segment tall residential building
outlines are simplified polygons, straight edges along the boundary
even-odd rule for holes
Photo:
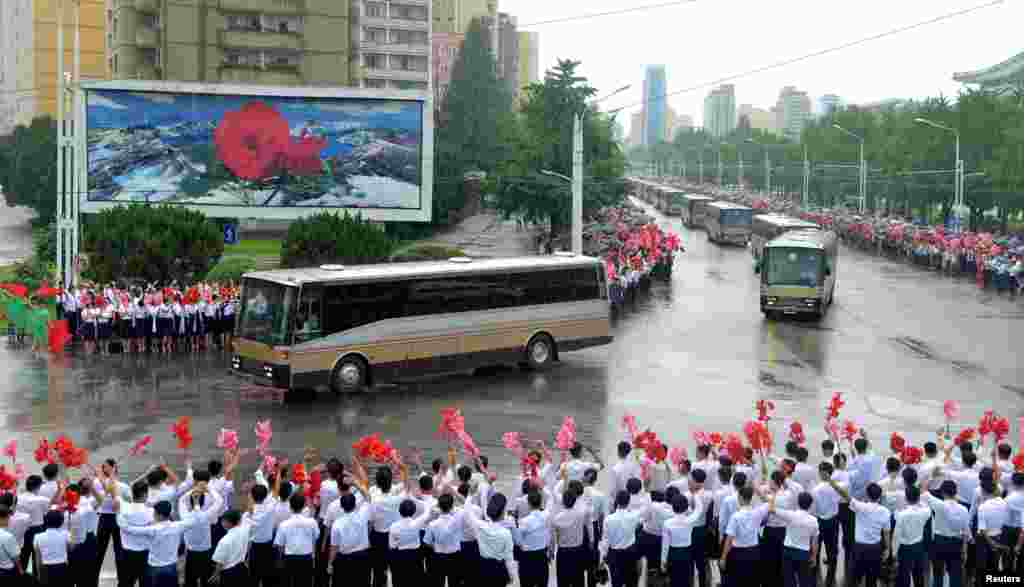
[[[782,136],[789,140],[798,141],[803,130],[811,115],[811,105],[810,100],[806,92],[796,90],[795,86],[786,86],[781,91],[776,105],[777,111],[777,125]]]
[[[113,78],[286,85],[351,85],[359,63],[352,60],[364,46],[368,53],[374,46],[371,39],[363,46],[361,37],[350,43],[350,35],[361,30],[352,25],[357,10],[363,25],[388,31],[388,5],[384,2],[352,2],[333,0],[221,0],[217,3],[164,0],[107,0],[108,59]],[[410,1],[400,11],[413,25],[407,26],[406,50],[426,62],[426,0]]]
[[[8,134],[16,124],[29,124],[34,117],[45,115],[55,116],[57,104],[57,3],[52,1],[0,0],[0,134]],[[78,7],[80,50],[80,75],[83,80],[106,80],[108,75],[104,44],[104,8],[102,2],[82,1]],[[69,75],[73,69],[74,26],[75,4],[65,1],[64,24],[63,29],[65,72]]]
[[[817,99],[815,104],[814,115],[818,117],[826,116],[842,108],[843,106],[843,101],[838,95],[832,94],[826,94],[821,96]]]
[[[713,89],[705,99],[703,123],[704,127],[712,136],[720,138],[727,136],[736,128],[737,121],[735,95],[735,87],[731,84],[725,84]]]
[[[519,77],[518,86],[516,94],[516,102],[518,103],[522,100],[523,94],[523,88],[529,85],[540,81],[539,74],[539,34],[535,32],[519,31]]]
[[[497,18],[498,10],[497,0],[432,0],[432,15],[433,31],[441,33],[465,33],[475,18],[489,17]]]
[[[969,72],[957,72],[952,76],[955,81],[966,84],[977,84],[981,89],[992,90],[1001,90],[1012,89],[1024,83],[1024,51],[1000,63],[981,69]]]
[[[365,88],[412,90],[428,90],[431,68],[431,4],[429,0],[352,0],[351,20],[353,45],[358,44],[357,69],[352,81],[353,85]]]
[[[693,121],[692,117],[684,114],[678,114],[670,105],[666,105],[666,118],[664,140],[670,142],[674,139],[676,134],[684,129],[693,127]]]
[[[440,108],[443,103],[443,99],[447,92],[451,79],[452,71],[465,35],[461,33],[438,33],[434,32],[431,36],[432,44],[432,56],[434,103],[435,108]]]
[[[496,71],[498,78],[506,82],[508,91],[514,95],[518,86],[519,70],[519,37],[516,27],[516,19],[506,13],[499,13],[493,17],[489,16],[481,17],[481,21],[485,28],[491,32],[492,48],[497,67]]]
[[[630,126],[628,140],[629,145],[634,147],[639,146],[644,144],[643,135],[643,110],[631,114],[630,121]]]
[[[666,124],[666,95],[667,91],[666,70],[665,65],[651,65],[646,67],[643,88],[643,128],[642,132],[643,144],[648,145],[654,145],[665,140]]]
[[[755,107],[750,104],[740,104],[737,116],[740,117],[746,116],[750,123],[751,128],[771,133],[777,133],[778,131],[774,112],[767,110]]]

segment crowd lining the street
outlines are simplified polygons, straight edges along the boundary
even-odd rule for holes
[[[503,444],[520,459],[520,473],[509,496],[497,490],[500,483],[465,428],[465,420],[456,409],[443,409],[440,432],[449,438],[448,452],[425,468],[418,450],[404,455],[374,434],[355,442],[347,464],[336,457],[320,464],[318,449],[307,448],[301,463],[290,465],[269,455],[270,422],[256,424],[263,464],[249,481],[240,479],[237,433],[223,429],[217,443],[225,457],[196,470],[189,463],[183,479],[165,465],[154,466],[132,483],[123,482],[113,458],[91,468],[87,454],[65,437],[35,449],[42,475],[0,469],[0,573],[4,585],[44,584],[95,587],[109,544],[113,546],[119,586],[177,587],[179,558],[184,558],[186,584],[387,587],[456,587],[497,586],[547,587],[552,567],[559,587],[605,584],[635,587],[646,567],[649,584],[710,587],[716,573],[725,587],[818,585],[835,586],[840,564],[850,585],[873,587],[895,569],[897,587],[923,587],[929,573],[935,587],[986,584],[985,576],[1020,576],[1024,562],[1024,451],[1014,456],[1007,420],[987,411],[977,428],[964,428],[953,438],[949,426],[918,448],[893,433],[888,458],[869,441],[866,431],[837,417],[844,401],[835,393],[827,408],[826,439],[812,458],[800,423],[791,423],[783,455],[776,456],[770,423],[773,404],[757,401],[757,419],[745,423],[742,435],[695,432],[695,458],[691,462],[684,447],[670,448],[649,430],[640,433],[632,416],[625,417],[617,462],[608,468],[595,452],[576,441],[575,422],[567,417],[556,435],[557,462],[543,441],[528,441],[515,432],[503,435]],[[187,417],[171,428],[186,453],[192,440]],[[956,420],[958,407],[946,401],[947,422]],[[137,456],[152,439],[146,436],[131,451]],[[14,460],[17,448],[11,443],[3,451]],[[461,445],[465,464],[458,463],[457,445]],[[983,448],[992,436],[991,453]]]

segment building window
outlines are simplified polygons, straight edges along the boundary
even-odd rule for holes
[[[262,23],[259,15],[236,15],[230,14],[225,16],[225,26],[227,30],[244,31],[262,31]]]
[[[118,56],[115,54],[112,59],[113,61],[113,71],[116,75],[119,71]]]
[[[366,54],[364,66],[369,69],[387,69],[386,55],[377,54]]]
[[[297,67],[301,66],[301,53],[296,51],[280,50],[268,50],[263,52],[264,65],[268,66]]]
[[[363,81],[366,88],[377,89],[384,89],[386,86],[386,81],[379,79],[367,79]]]
[[[260,65],[260,51],[253,51],[234,49],[227,49],[224,53],[224,62],[226,65],[241,66],[255,66]]]
[[[387,43],[387,30],[379,28],[365,28],[365,40],[371,42],[384,44]]]
[[[161,67],[160,52],[159,48],[144,48],[140,50],[140,59],[143,64],[150,67],[157,68]]]
[[[392,69],[407,71],[412,71],[423,72],[427,71],[427,62],[426,58],[419,56],[395,55],[391,55],[391,63]]]
[[[144,27],[152,29],[160,29],[160,20],[159,15],[151,14],[141,14],[139,17],[139,24]]]
[[[301,16],[275,16],[263,15],[261,24],[263,32],[275,32],[287,34],[298,34],[302,32],[302,26],[303,22]]]
[[[382,3],[367,3],[365,6],[365,17],[386,18],[386,6]]]
[[[427,12],[425,7],[419,6],[410,6],[398,4],[391,4],[390,18],[395,19],[417,21],[427,21]]]
[[[428,41],[428,36],[426,31],[391,30],[392,43],[416,46],[426,46]]]

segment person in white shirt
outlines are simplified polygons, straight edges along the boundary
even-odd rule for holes
[[[642,522],[638,536],[638,549],[641,558],[645,560],[649,575],[662,568],[662,538],[664,522],[673,516],[673,509],[665,492],[659,491],[650,491],[651,503],[650,507]],[[671,497],[682,495],[677,486],[671,486]]]
[[[480,555],[480,564],[475,582],[463,584],[468,585],[479,585],[483,587],[505,587],[512,582],[514,543],[511,530],[503,523],[507,501],[503,494],[495,493],[491,498],[486,511],[487,519],[478,518],[476,510],[466,512],[466,519],[476,529]],[[571,492],[566,495],[576,495]]]
[[[844,570],[847,575],[853,572],[853,554],[855,541],[854,520],[854,515],[850,506],[850,500],[841,496],[838,511],[838,521],[842,534],[842,547],[844,554]],[[849,493],[853,480],[856,476],[856,472],[847,469],[847,456],[841,452],[834,455],[833,459],[834,471],[830,481],[835,481],[844,487]]]
[[[659,566],[663,573],[669,574],[671,585],[691,585],[694,569],[694,549],[698,547],[692,542],[695,526],[704,519],[707,513],[708,500],[699,498],[691,504],[687,497],[673,490],[671,507],[673,515],[664,522],[660,541]]]
[[[209,486],[213,491],[217,491],[222,497],[224,502],[222,515],[232,508],[232,499],[235,489],[233,478],[241,453],[237,450],[225,456],[224,462],[213,458],[207,465],[207,471],[210,476]],[[215,548],[219,541],[226,533],[225,526],[218,521],[211,526],[211,536],[212,546]]]
[[[40,495],[52,500],[59,490],[58,483],[59,466],[54,463],[49,463],[42,468],[44,482],[38,491]]]
[[[332,524],[331,529],[329,564],[328,568],[333,577],[333,587],[369,587],[371,583],[371,561],[369,532],[371,508],[371,502],[368,496],[358,506],[355,494],[349,492],[342,494],[338,501],[339,507],[343,511]],[[365,494],[365,490],[357,485],[352,484],[361,494]]]
[[[314,570],[314,553],[320,532],[318,522],[310,516],[304,515],[306,504],[305,498],[300,492],[290,495],[289,502],[291,516],[278,527],[273,544],[282,551],[284,562],[284,582],[285,586],[304,587],[312,582]]]
[[[636,546],[637,529],[647,514],[650,505],[631,509],[631,497],[629,491],[620,491],[615,498],[615,509],[605,519],[600,546],[601,556],[609,568],[612,585],[636,586],[638,581],[638,565],[639,559]]]
[[[429,522],[424,533],[423,543],[431,549],[428,567],[428,584],[439,586],[450,585],[454,586],[459,584],[461,575],[459,571],[460,551],[462,534],[461,527],[462,522],[453,514],[454,498],[450,493],[443,493],[436,499],[440,514],[437,518]],[[524,561],[520,559],[520,587],[534,587],[523,582],[522,575]],[[545,569],[548,564],[545,558]]]
[[[210,522],[216,518],[222,504],[222,499],[218,493],[210,492],[204,487],[191,490],[183,497],[187,498],[197,493],[210,496],[214,503],[208,510],[192,511],[185,519],[176,522],[171,519],[173,507],[169,501],[158,502],[153,508],[155,523],[147,526],[135,526],[122,524],[121,528],[124,535],[143,537],[151,541],[147,559],[147,587],[178,587],[179,583],[177,565],[179,547],[185,532],[196,526],[209,526]]]
[[[33,548],[35,536],[45,531],[45,524],[44,517],[50,507],[52,499],[39,494],[43,482],[42,478],[37,475],[30,475],[25,482],[26,491],[18,495],[16,506],[18,511],[26,513],[30,516],[29,526],[25,533],[20,559],[21,564],[23,569],[28,569],[29,562],[33,557]],[[38,563],[32,567],[38,569]]]
[[[69,570],[69,550],[74,538],[68,531],[61,529],[65,521],[64,513],[57,511],[49,511],[44,515],[45,531],[35,536],[33,542],[36,559],[40,565],[41,584],[56,587],[64,587],[68,584]]]
[[[818,465],[819,481],[811,491],[813,502],[812,512],[818,520],[819,532],[819,542],[816,554],[818,560],[823,549],[827,554],[826,563],[827,569],[825,587],[834,587],[836,583],[836,578],[838,563],[839,517],[839,508],[840,496],[830,484],[834,470],[832,463],[823,462]],[[817,559],[814,568],[819,568]],[[845,484],[840,483],[841,487],[848,488]]]
[[[721,499],[717,520],[717,532],[719,542],[718,545],[716,558],[720,559],[723,551],[727,536],[726,531],[731,518],[739,508],[739,492],[742,488],[747,486],[747,475],[741,472],[737,472],[732,475],[731,482],[731,490],[726,496]],[[720,572],[722,575],[721,585],[729,585],[728,578],[724,576],[724,569],[720,567]]]
[[[268,490],[261,470],[255,473],[257,484],[250,489],[250,506],[244,517],[251,524],[250,537],[252,544],[249,550],[251,562],[250,573],[254,584],[264,587],[270,587],[274,582],[276,571],[274,563],[273,538],[275,515],[282,478],[288,473],[282,466],[274,477],[274,486]]]
[[[23,569],[20,563],[20,548],[14,535],[10,530],[10,523],[13,513],[7,505],[0,504],[0,578],[5,585],[20,585]]]
[[[898,562],[896,587],[910,587],[912,578],[915,586],[924,587],[928,555],[925,542],[925,528],[932,516],[931,508],[920,503],[921,491],[914,483],[905,487],[905,507],[895,513],[895,523],[893,531],[893,549],[896,553]]]
[[[519,587],[547,587],[549,582],[549,555],[551,544],[551,512],[542,510],[543,498],[540,492],[533,490],[525,496],[531,512],[519,519],[517,528],[513,533],[514,542],[520,551],[519,566]]]
[[[1024,522],[1024,473],[1014,472],[1011,476],[1012,486],[1005,498],[1009,511],[1007,526],[1004,530],[1004,543],[1009,550],[1004,554],[1003,568],[1018,574],[1024,574],[1024,570],[1021,566],[1020,548],[1022,539]]]
[[[126,500],[131,499],[131,487],[117,478],[119,473],[115,459],[107,459],[102,463],[99,473],[93,484],[101,495],[101,501],[97,506],[98,518],[96,562],[96,567],[94,573],[97,581],[109,546],[112,542],[115,560],[120,560],[122,548],[120,533],[117,523],[117,515],[114,509],[114,498],[118,496]],[[109,483],[112,487],[116,496],[107,495],[105,488]]]
[[[561,472],[567,481],[582,481],[585,471],[589,469],[603,470],[604,465],[599,456],[591,449],[577,442],[569,450],[570,456],[570,460],[562,465]],[[581,460],[582,454],[585,449],[594,460],[593,462]]]
[[[632,444],[623,440],[618,445],[617,449],[619,460],[616,464],[611,467],[611,476],[610,495],[617,495],[618,491],[626,490],[626,484],[630,478],[641,478],[641,468],[639,463],[636,459],[631,457],[633,449]]]
[[[118,494],[114,479],[107,479],[106,494],[114,496],[112,510],[116,513],[118,530],[122,546],[121,556],[116,559],[118,581],[119,587],[131,587],[136,584],[145,585],[148,555],[151,542],[147,537],[125,534],[124,526],[147,526],[154,521],[154,509],[147,505],[148,485],[145,481],[136,481],[131,488],[132,499],[128,503]]]
[[[381,497],[373,499],[371,505],[370,520],[371,526],[370,533],[371,555],[373,559],[373,587],[387,587],[388,574],[390,566],[390,550],[388,544],[390,526],[400,519],[399,508],[405,497],[398,495],[394,495],[392,491],[393,473],[389,467],[378,467],[375,476],[375,484]]]
[[[421,515],[417,516],[417,505],[413,499],[407,498],[400,503],[399,512],[401,519],[393,523],[389,530],[389,546],[391,553],[392,587],[417,587],[424,580],[423,565],[421,557],[421,532],[431,520],[433,515],[432,509],[426,509]]]
[[[721,465],[717,457],[713,454],[710,446],[704,445],[696,447],[696,454],[697,458],[692,464],[692,469],[690,472],[692,475],[692,470],[703,470],[709,491],[718,488],[715,484],[717,481],[717,472]]]
[[[14,493],[0,493],[0,507],[6,507],[11,513],[6,529],[15,539],[18,549],[18,562],[20,566],[20,555],[24,542],[26,532],[30,524],[31,516],[23,511],[17,511],[16,504],[16,497]],[[27,569],[22,567],[23,571],[27,573]]]
[[[1010,517],[1010,511],[1006,501],[1002,498],[998,486],[992,478],[987,478],[981,481],[981,493],[979,497],[980,504],[977,508],[977,545],[976,576],[975,585],[984,585],[986,581],[985,577],[999,575],[1000,571],[999,564],[1002,533]]]
[[[559,581],[565,585],[583,585],[585,574],[591,563],[589,554],[586,548],[586,541],[590,533],[589,511],[581,497],[584,491],[578,481],[571,483],[562,496],[561,503],[552,508],[552,524],[556,549],[556,572]]]
[[[782,563],[786,530],[786,521],[777,513],[782,510],[795,510],[797,506],[797,493],[787,487],[787,477],[785,472],[781,470],[774,470],[770,476],[771,481],[764,490],[774,495],[775,511],[769,515],[760,542],[761,556],[765,559],[764,570],[766,575],[765,580],[777,585],[782,583]]]
[[[882,498],[882,489],[876,482],[869,483],[864,491],[869,501],[862,501],[851,497],[848,491],[833,480],[832,487],[843,497],[850,497],[852,509],[855,515],[855,537],[853,573],[850,578],[852,585],[858,585],[863,578],[866,587],[875,587],[881,572],[881,565],[887,554],[888,536],[891,530],[892,514],[880,502]]]
[[[213,551],[212,528],[211,524],[193,526],[186,530],[183,537],[186,548],[185,574],[187,587],[205,587],[212,572],[211,558]],[[222,494],[210,485],[210,472],[201,470],[193,473],[195,488],[193,492],[180,498],[177,510],[184,521],[198,514],[208,512],[207,517],[213,522],[217,522],[224,511],[224,502]],[[220,506],[217,511],[211,511],[216,504],[213,499],[206,497],[208,493],[220,496]]]
[[[739,490],[739,509],[731,516],[726,529],[726,537],[719,566],[724,568],[730,586],[756,585],[761,583],[761,557],[758,538],[759,530],[770,512],[767,502],[755,508],[750,507],[755,491],[749,484]]]
[[[849,493],[852,498],[864,501],[866,497],[866,486],[882,476],[883,464],[880,456],[869,451],[870,445],[866,438],[860,437],[852,444],[857,454],[850,463],[850,469],[856,473],[851,480],[851,488]]]
[[[817,584],[814,563],[817,559],[819,528],[818,521],[810,512],[813,502],[813,496],[805,491],[797,496],[798,510],[776,510],[776,493],[769,499],[769,513],[777,516],[785,522],[786,528],[782,562],[783,584],[787,587],[811,587]]]
[[[931,557],[933,564],[932,576],[941,583],[944,573],[949,572],[949,587],[962,587],[962,552],[965,538],[970,534],[970,519],[968,510],[957,501],[957,485],[955,481],[945,480],[940,487],[941,500],[936,498],[929,493],[922,494],[933,513],[932,523],[933,537],[931,545]],[[941,474],[937,468],[932,475],[937,476]]]
[[[476,580],[480,565],[479,543],[477,539],[476,528],[469,519],[472,515],[480,519],[484,515],[480,507],[472,502],[470,498],[470,486],[466,483],[461,483],[458,488],[458,499],[462,505],[456,516],[462,528],[462,534],[460,547],[461,559],[462,585],[473,584]]]
[[[584,493],[582,497],[588,508],[588,515],[591,525],[590,541],[591,555],[591,564],[588,568],[588,573],[593,573],[599,567],[600,555],[598,546],[602,538],[603,522],[604,517],[609,513],[609,507],[608,496],[597,488],[598,470],[590,469],[584,473]]]
[[[808,464],[809,452],[807,448],[800,446],[795,452],[796,463],[791,478],[800,485],[803,491],[812,492],[813,488],[819,483],[819,471],[814,467]]]
[[[630,500],[628,508],[632,511],[646,510],[650,506],[651,501],[649,493],[643,490],[643,486],[640,479],[632,479],[627,482],[627,490]],[[678,481],[671,483],[670,486],[675,486],[679,487],[681,493],[686,491],[690,485],[687,477]]]
[[[212,561],[216,567],[210,581],[217,584],[221,587],[250,587],[248,569],[245,563],[248,553],[251,538],[250,534],[251,524],[243,519],[241,513],[236,510],[230,510],[221,515],[221,522],[226,531],[214,550]]]
[[[101,497],[88,473],[83,473],[79,482],[68,486],[65,490],[66,516],[66,527],[73,536],[69,561],[69,571],[76,579],[76,583],[84,586],[97,584],[91,580],[96,563],[96,535],[98,523],[98,515],[95,508]],[[71,495],[79,496],[77,503],[73,508],[68,500]]]

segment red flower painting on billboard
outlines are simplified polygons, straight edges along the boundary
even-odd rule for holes
[[[316,175],[321,171],[320,153],[327,145],[325,140],[311,135],[306,129],[298,139],[291,138],[288,122],[280,112],[261,101],[252,101],[244,105],[240,110],[228,112],[223,116],[214,133],[217,156],[231,172],[241,179],[253,181],[265,180],[286,172],[298,176]]]

